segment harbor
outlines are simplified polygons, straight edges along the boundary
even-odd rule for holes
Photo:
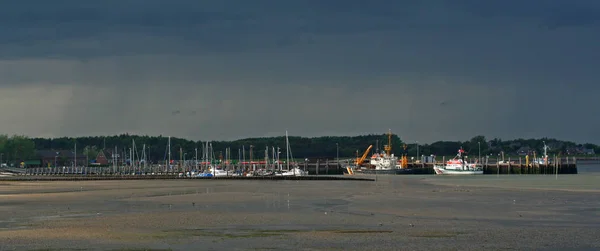
[[[41,159],[34,161],[21,161],[17,167],[0,166],[0,176],[69,176],[124,177],[139,176],[154,179],[158,177],[168,178],[261,177],[283,176],[290,177],[307,176],[354,175],[358,174],[371,175],[436,175],[510,174],[577,174],[577,158],[556,154],[550,156],[550,148],[545,141],[541,141],[541,154],[536,156],[535,148],[523,148],[513,153],[521,155],[516,157],[505,157],[504,151],[499,151],[497,157],[479,149],[475,159],[472,155],[468,156],[461,144],[455,144],[458,148],[455,156],[419,155],[419,146],[416,144],[416,153],[409,155],[408,145],[402,142],[389,130],[385,137],[387,142],[380,151],[378,137],[373,137],[375,144],[368,145],[362,154],[357,149],[355,158],[347,155],[339,156],[339,144],[335,144],[336,158],[326,157],[294,158],[287,130],[283,139],[284,147],[279,147],[264,145],[264,149],[255,153],[256,147],[250,143],[248,150],[243,144],[235,155],[230,148],[224,144],[224,152],[216,150],[211,142],[203,142],[200,149],[194,147],[193,157],[188,157],[188,151],[179,145],[178,153],[172,153],[171,137],[166,137],[166,146],[163,160],[150,159],[150,147],[143,143],[141,147],[131,138],[131,147],[119,150],[115,147],[109,151],[104,147],[92,161],[78,154],[77,143],[73,144],[73,151],[63,150],[45,150],[38,152]],[[394,141],[401,145],[400,154],[395,155],[392,146]],[[89,154],[90,148],[86,146],[83,150],[83,154]],[[305,145],[296,151],[307,153]],[[465,143],[472,149],[474,143]],[[588,162],[597,159],[583,158]],[[448,153],[452,148],[448,148],[442,152]],[[480,148],[481,144],[477,141],[476,146]]]
[[[146,176],[169,177],[179,178],[179,174],[184,174],[190,172],[196,168],[193,166],[178,166],[168,169],[161,165],[149,165],[147,166],[131,166],[97,167],[92,166],[84,167],[56,167],[36,168],[4,168],[3,170],[12,174],[22,176],[120,176]],[[492,159],[488,158],[481,166],[485,174],[577,174],[577,158],[557,158],[547,164],[531,163],[525,163],[523,158],[505,161]],[[293,165],[297,166],[302,170],[307,172],[311,176],[319,176],[342,175],[348,172],[346,168],[354,159],[337,160],[317,160],[313,162],[294,162]],[[418,174],[422,175],[435,174],[433,167],[436,165],[442,165],[446,160],[434,162],[408,162],[404,168],[401,167],[397,170],[412,170],[404,172],[398,172],[398,174]],[[229,176],[253,170],[268,170],[273,169],[273,165],[257,163],[250,164],[233,164],[225,165],[223,170],[228,171]],[[385,171],[379,171],[379,174],[385,174]],[[281,166],[281,170],[285,170],[285,166]],[[203,167],[199,165],[201,171]]]
[[[594,115],[598,106],[600,49],[600,1],[556,1],[207,1],[177,0],[74,1],[4,1],[0,13],[2,32],[0,42],[0,251],[406,251],[600,250],[600,118]]]

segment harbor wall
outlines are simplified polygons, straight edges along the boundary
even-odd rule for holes
[[[556,174],[557,171],[559,175],[560,174],[577,174],[578,172],[576,164],[565,164],[555,165],[551,164],[547,165],[542,165],[508,164],[494,164],[490,165],[483,165],[484,174]],[[432,170],[430,171],[420,171],[420,173],[429,173],[433,174],[433,163],[425,163],[413,164],[409,163],[407,168],[416,169],[416,170],[421,169]]]
[[[97,167],[92,166],[86,167],[60,167],[56,168],[52,167],[30,168],[13,168],[10,172],[17,172],[24,175],[53,175],[76,174],[113,175],[131,174],[162,175],[176,174],[195,169],[193,166],[176,166],[170,170],[157,165],[144,167],[121,166]],[[572,158],[561,159],[557,158],[552,160],[550,164],[544,165],[529,163],[525,163],[522,158],[515,161],[509,160],[504,163],[497,161],[492,162],[487,159],[482,166],[485,174],[577,174],[577,160]],[[342,175],[346,170],[347,162],[340,161],[339,166],[336,161],[326,160],[318,160],[313,162],[299,163],[299,168],[308,171],[310,175]],[[434,163],[408,163],[407,169],[412,169],[411,174],[434,174],[433,168],[434,164],[442,165],[444,162],[439,161]],[[228,170],[250,170],[253,168],[248,165],[228,165],[224,167]],[[258,169],[265,168],[265,165],[255,165],[253,169]],[[269,164],[268,169],[273,168]],[[281,168],[286,169],[286,165]]]
[[[494,160],[489,158],[482,158],[482,161],[476,161],[476,159],[471,159],[467,161],[470,163],[482,163],[481,165],[484,171],[484,174],[577,174],[578,172],[577,167],[578,159],[574,157],[567,157],[561,158],[556,156],[552,158],[548,158],[549,163],[541,164],[532,162],[528,162],[526,158],[522,158],[520,157],[515,159],[509,158],[502,161],[498,159]],[[408,163],[408,168],[433,168],[434,165],[441,165],[446,162],[443,158],[441,162],[427,163]]]

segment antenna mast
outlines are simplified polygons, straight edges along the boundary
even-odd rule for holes
[[[384,146],[384,149],[386,153],[388,156],[391,155],[392,146],[391,145],[391,138],[392,134],[391,133],[391,129],[389,129],[388,136],[388,144]]]

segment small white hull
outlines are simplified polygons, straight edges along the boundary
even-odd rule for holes
[[[209,173],[213,175],[213,177],[225,177],[230,176],[234,173],[233,172],[229,172],[221,169],[217,169],[215,170],[209,170]]]
[[[439,175],[476,175],[483,174],[483,170],[470,170],[450,169],[446,169],[442,167],[436,166],[434,169],[435,173]]]
[[[294,169],[282,172],[283,173],[276,173],[275,176],[308,176],[308,172],[300,169],[298,168],[294,168]]]

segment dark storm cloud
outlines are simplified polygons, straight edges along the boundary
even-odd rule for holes
[[[576,26],[591,25],[598,21],[600,17],[600,2],[592,0],[569,1],[559,0],[535,1],[509,1],[493,0],[487,1],[465,0],[451,1],[458,7],[463,9],[470,13],[485,17],[528,18],[538,20],[540,25],[555,28],[563,26]]]
[[[591,93],[598,92],[599,32],[600,3],[596,1],[501,1],[447,0],[425,1],[340,1],[277,1],[273,0],[173,1],[146,0],[96,1],[32,1],[5,1],[0,6],[0,85],[1,107],[22,106],[20,113],[5,109],[1,113],[12,122],[0,128],[8,133],[25,133],[35,135],[76,135],[133,132],[214,139],[283,134],[285,128],[299,135],[348,134],[383,132],[391,128],[405,137],[423,142],[440,139],[463,139],[478,133],[506,138],[547,136],[600,141],[592,132],[600,122],[597,118],[580,115],[593,105]],[[557,114],[575,116],[584,120],[575,132],[567,120],[540,126],[537,118],[552,118]]]

